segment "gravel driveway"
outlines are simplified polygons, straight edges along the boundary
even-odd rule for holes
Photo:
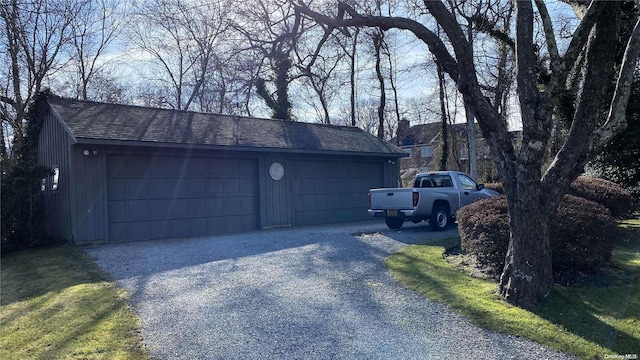
[[[409,224],[400,231],[388,230],[383,222],[375,222],[264,231],[214,237],[126,243],[85,248],[101,267],[111,273],[118,285],[129,292],[131,304],[142,319],[144,341],[153,358],[160,359],[481,359],[561,359],[569,357],[522,338],[494,333],[470,324],[466,319],[398,284],[385,269],[383,260],[402,247],[457,234],[455,229],[440,233],[433,232],[424,224]]]

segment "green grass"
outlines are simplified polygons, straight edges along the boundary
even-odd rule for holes
[[[467,317],[476,324],[499,332],[523,336],[558,350],[574,354],[584,359],[603,358],[607,355],[620,354],[640,354],[640,219],[624,221],[621,226],[625,234],[625,240],[618,243],[614,251],[612,265],[605,284],[572,287],[556,286],[546,302],[532,312],[512,306],[503,301],[496,295],[497,285],[495,281],[475,278],[454,268],[442,258],[444,250],[459,244],[459,238],[446,239],[432,245],[418,245],[405,248],[387,259],[386,265],[398,280],[408,287],[426,295],[429,299],[446,304],[450,309]]]
[[[16,359],[149,359],[141,345],[140,320],[125,304],[123,291],[119,290],[106,274],[99,270],[90,258],[75,247],[64,246],[25,251],[1,258],[0,327],[0,360]]]

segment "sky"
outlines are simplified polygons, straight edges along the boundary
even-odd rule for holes
[[[408,32],[396,31],[391,40],[396,54],[394,66],[399,70],[396,80],[400,100],[406,100],[418,97],[431,106],[438,105],[432,101],[437,97],[437,80],[433,64],[432,58],[425,45]],[[125,80],[128,87],[135,87],[153,77],[156,70],[148,64],[152,57],[147,53],[124,46],[120,43],[113,43],[109,52],[99,60],[104,62],[118,78]],[[358,66],[368,70],[366,74],[360,75],[358,97],[367,98],[377,99],[379,91],[374,80],[373,61],[372,56],[360,54],[358,58]],[[555,0],[546,2],[555,21],[556,32],[563,33],[560,26],[566,18],[574,17],[573,12],[569,6],[559,1]],[[310,119],[315,122],[318,116],[311,106],[305,105],[303,101],[298,101],[296,110],[300,120]],[[456,112],[456,122],[463,122],[465,118],[463,109],[458,101],[459,97],[454,94],[450,102],[451,106],[450,112]],[[338,114],[348,98],[348,87],[344,87],[344,94],[332,102],[332,113]],[[268,117],[269,110],[257,103],[254,115]],[[513,129],[518,128],[518,115],[512,115],[510,119]],[[513,113],[517,113],[517,99],[511,101]],[[387,94],[388,103],[387,108],[392,108],[391,92]],[[575,27],[577,21],[569,25],[569,28]],[[433,114],[438,109],[431,109]],[[408,118],[415,123],[416,119]],[[348,68],[341,71],[347,72]],[[437,121],[437,116],[432,119]],[[386,84],[388,91],[390,86]],[[560,46],[564,45],[561,40]]]

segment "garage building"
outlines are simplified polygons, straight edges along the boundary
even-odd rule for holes
[[[407,156],[402,150],[357,128],[161,109],[73,100],[49,95],[38,142],[38,162],[53,169],[53,175],[43,181],[45,205],[45,228],[47,235],[76,243],[111,242],[187,237],[239,232],[286,226],[305,226],[367,219],[367,191],[371,188],[398,185],[398,158]]]

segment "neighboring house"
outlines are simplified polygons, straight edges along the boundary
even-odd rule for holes
[[[396,186],[399,168],[398,159],[406,155],[403,151],[357,128],[209,114],[72,100],[50,96],[39,139],[38,162],[54,169],[54,174],[44,181],[45,229],[49,236],[66,239],[75,243],[124,241],[197,236],[264,229],[282,226],[301,226],[367,219],[367,191],[375,187]]]
[[[397,132],[397,136],[391,141],[405,151],[410,156],[400,160],[400,168],[402,173],[412,173],[439,170],[441,149],[441,123],[429,123],[411,126],[408,120],[401,120]],[[447,164],[447,170],[469,172],[469,157],[467,124],[448,125],[449,153]],[[488,146],[482,137],[480,130],[476,125],[477,178],[481,181],[490,181],[495,179],[497,174]]]

